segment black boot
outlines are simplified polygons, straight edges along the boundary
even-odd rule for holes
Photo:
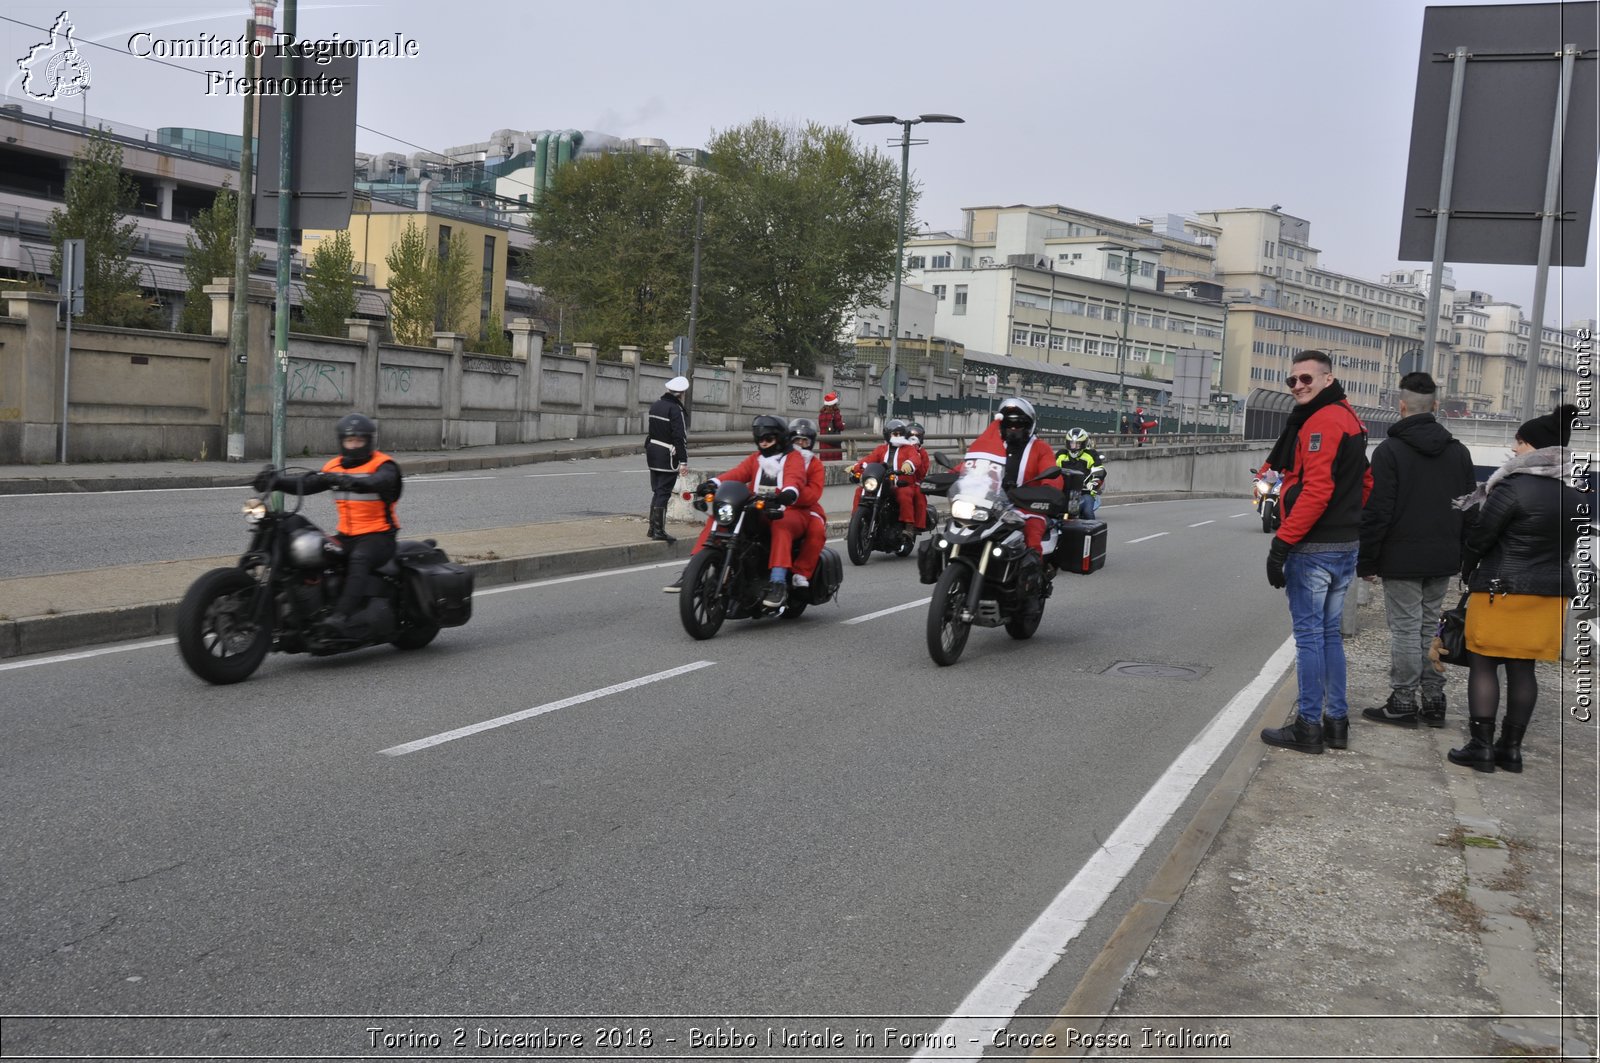
[[[1451,749],[1448,753],[1448,758],[1452,763],[1470,767],[1479,772],[1495,772],[1495,752],[1491,743],[1494,736],[1494,719],[1468,718],[1470,739],[1463,747]]]
[[[676,543],[676,538],[667,533],[664,526],[666,507],[652,507],[650,511],[648,537],[653,540],[662,541],[671,544]]]
[[[1422,693],[1419,715],[1419,719],[1430,727],[1443,728],[1446,722],[1446,698],[1444,693],[1442,689],[1436,694]]]
[[[1493,760],[1497,767],[1508,772],[1519,773],[1523,770],[1520,747],[1527,725],[1514,725],[1502,722],[1500,734],[1493,747]]]
[[[1362,709],[1363,718],[1409,728],[1415,728],[1418,723],[1418,709],[1414,693],[1404,696],[1393,690],[1383,706]]]
[[[1291,749],[1310,754],[1321,754],[1325,751],[1324,738],[1324,729],[1321,723],[1313,724],[1307,722],[1296,713],[1283,727],[1264,729],[1260,732],[1262,740],[1269,745]]]
[[[686,570],[680,570],[679,574],[672,583],[663,588],[663,593],[679,593],[683,590],[684,575]]]
[[[1336,719],[1324,715],[1323,722],[1323,736],[1328,749],[1348,749],[1349,717]]]

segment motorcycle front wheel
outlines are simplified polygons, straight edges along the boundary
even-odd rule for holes
[[[1261,507],[1262,529],[1264,533],[1271,534],[1275,531],[1274,525],[1275,505],[1270,502],[1264,502]]]
[[[176,620],[176,633],[180,654],[185,664],[195,675],[212,684],[225,685],[239,682],[249,677],[258,667],[270,649],[272,636],[270,624],[258,622],[254,615],[256,598],[261,589],[250,575],[238,568],[221,568],[205,573],[191,585],[179,605]]]
[[[725,556],[720,550],[704,550],[693,556],[685,570],[679,601],[680,619],[686,631],[697,640],[711,639],[722,626],[726,612],[726,604],[721,594],[720,586]]]
[[[865,565],[870,557],[872,550],[872,533],[866,505],[857,507],[850,520],[846,537],[847,554],[851,562],[857,566]]]
[[[928,650],[933,660],[942,667],[957,663],[967,641],[971,625],[958,619],[964,608],[973,572],[966,564],[956,563],[947,566],[936,583],[930,605],[926,628]]]

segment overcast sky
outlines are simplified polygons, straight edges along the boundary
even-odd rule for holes
[[[1058,203],[1117,218],[1274,204],[1307,220],[1324,268],[1373,280],[1398,267],[1397,249],[1424,4],[1421,0],[1014,0],[818,0],[797,4],[750,0],[541,0],[516,5],[475,0],[342,4],[311,1],[299,4],[300,37],[377,39],[400,34],[417,42],[418,57],[363,61],[359,94],[359,150],[412,152],[486,140],[495,129],[574,128],[698,147],[711,133],[755,118],[843,124],[858,115],[943,112],[962,116],[966,124],[922,126],[929,144],[912,148],[913,177],[924,187],[918,221],[926,228],[957,228],[963,206]],[[89,115],[152,129],[169,125],[239,132],[240,98],[206,94],[206,77],[128,55],[127,39],[142,30],[164,39],[240,33],[249,4],[233,2],[74,3],[68,8],[92,74]],[[1552,271],[1545,319],[1558,324],[1597,316],[1595,231],[1591,226],[1586,267]],[[49,28],[62,4],[7,0],[0,25],[5,95],[21,95],[15,63],[41,35],[18,22]],[[1533,266],[1453,265],[1457,287],[1487,290],[1532,312]],[[889,153],[890,127],[853,127],[862,142]],[[234,58],[175,60],[184,67],[243,72]]]

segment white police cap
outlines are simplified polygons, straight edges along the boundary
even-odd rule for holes
[[[690,383],[685,376],[680,375],[672,378],[666,383],[665,388],[668,392],[679,394],[685,393],[689,389]]]

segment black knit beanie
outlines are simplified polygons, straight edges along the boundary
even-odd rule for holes
[[[1552,413],[1526,421],[1517,429],[1516,438],[1538,449],[1557,446],[1566,446],[1570,438],[1573,423],[1579,413],[1574,405],[1563,405],[1557,407]]]

